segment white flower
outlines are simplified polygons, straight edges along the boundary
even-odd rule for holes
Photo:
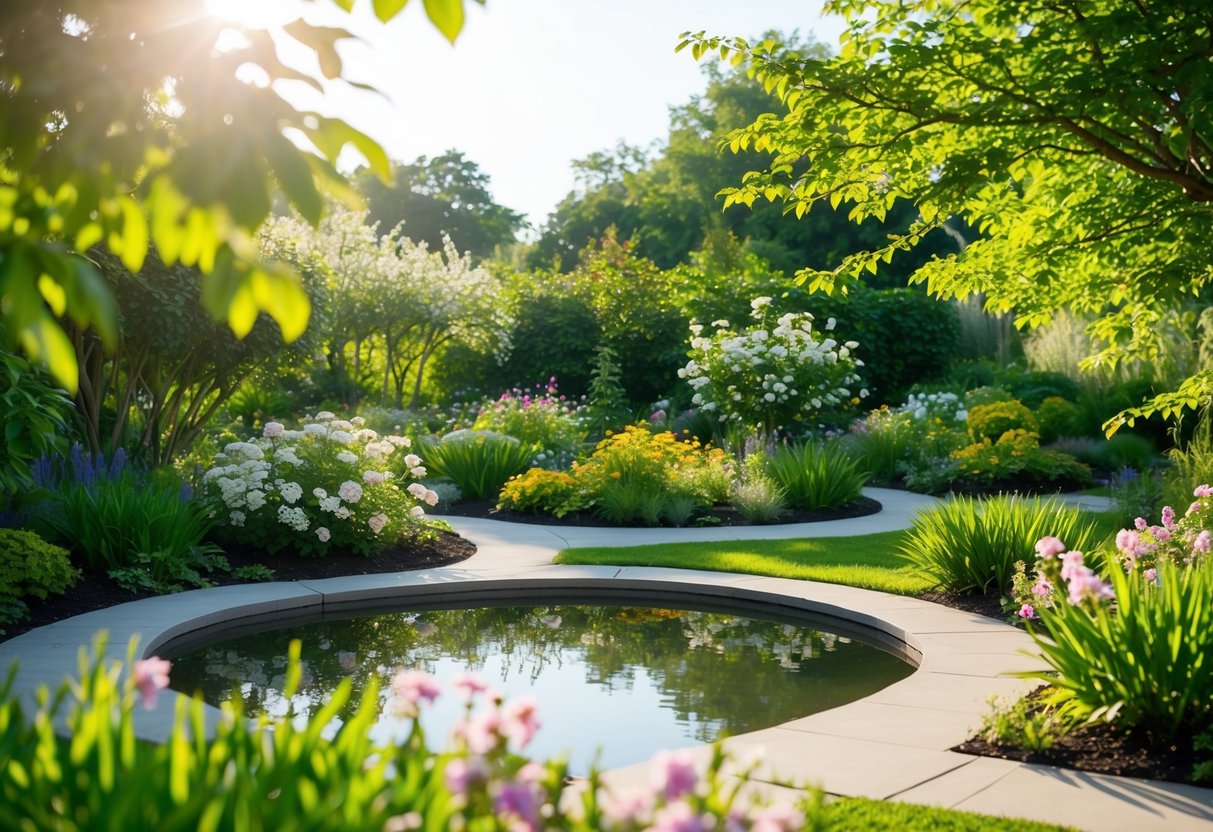
[[[237,457],[242,457],[247,460],[262,460],[264,457],[264,451],[258,446],[248,442],[233,442],[225,446],[224,452],[230,456]]]
[[[424,500],[428,490],[427,488],[419,483],[410,483],[406,490],[409,494],[419,500]]]
[[[324,435],[327,433],[327,429],[323,424],[309,423],[304,425],[303,430],[304,434],[319,435]]]
[[[357,427],[360,427],[366,424],[366,419],[360,416],[355,416],[350,419],[351,424]]]
[[[255,511],[265,505],[266,501],[266,496],[264,492],[260,490],[252,490],[247,493],[246,497],[247,505],[250,510]]]
[[[772,302],[773,298],[766,296],[762,296],[752,300],[750,305],[753,310],[759,310]]]
[[[278,518],[281,523],[289,526],[298,531],[306,531],[310,524],[305,512],[301,507],[290,507],[282,504],[278,509]]]
[[[417,466],[409,470],[410,475],[415,478],[424,478],[427,474],[427,469],[423,466]]]
[[[725,319],[719,319],[711,323],[712,326],[718,328],[726,328],[730,327],[730,322]]]
[[[354,436],[348,432],[343,430],[334,430],[328,434],[328,438],[332,441],[340,444],[347,445],[354,441]]]
[[[335,414],[331,412],[327,411],[322,411],[317,413],[315,417],[316,421],[327,421],[335,419]]]
[[[776,398],[774,393],[769,392],[763,395],[764,401],[770,402],[774,402]]]
[[[386,479],[386,475],[382,472],[372,470],[368,470],[363,473],[363,481],[369,485],[378,485],[384,483]]]
[[[836,319],[830,316],[827,320],[825,329],[828,331],[833,331],[836,325]]]
[[[410,453],[404,457],[404,464],[406,467],[413,468],[419,466],[422,462],[421,458],[415,454]]]
[[[340,461],[347,464],[352,464],[358,461],[358,457],[349,451],[343,450],[336,455],[336,458]]]
[[[290,482],[280,485],[279,492],[284,500],[288,503],[293,504],[302,497],[303,491],[302,487],[298,483]]]
[[[420,506],[414,506],[409,510],[409,514],[411,517],[418,518],[425,516],[425,510]]]
[[[337,495],[324,497],[320,499],[319,506],[321,510],[326,512],[335,513],[342,507],[341,498]]]
[[[384,439],[395,447],[410,447],[412,443],[410,439],[406,437],[398,435],[389,435]]]
[[[344,420],[335,420],[331,422],[330,427],[343,431],[350,431],[354,429],[353,425],[350,421]]]
[[[344,481],[338,490],[338,494],[341,499],[351,504],[356,503],[360,500],[363,494],[362,486],[358,483],[353,481]]]
[[[320,500],[324,500],[328,497],[326,490],[320,487],[316,487],[312,492],[315,497]]]
[[[368,520],[368,525],[374,534],[378,535],[387,524],[388,523],[388,519],[387,515],[381,512],[372,516]]]
[[[426,503],[432,507],[438,504],[439,496],[437,492],[432,490],[427,489],[422,499]]]
[[[327,542],[331,539],[331,534],[329,529],[325,527],[319,527],[314,531],[321,542]]]
[[[285,431],[285,427],[282,423],[271,421],[263,425],[263,437],[270,438],[281,437]]]
[[[344,506],[339,506],[333,513],[336,518],[344,520],[347,519],[351,516],[350,510]]]
[[[244,512],[236,510],[231,512],[229,516],[230,525],[241,527],[245,525],[246,516]]]

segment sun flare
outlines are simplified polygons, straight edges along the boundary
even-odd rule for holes
[[[243,28],[254,29],[270,29],[278,27],[302,16],[304,5],[300,0],[204,0],[207,13],[219,19]]]

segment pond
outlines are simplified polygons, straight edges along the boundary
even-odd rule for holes
[[[404,739],[410,728],[409,720],[389,713],[390,679],[398,669],[425,669],[445,685],[459,671],[472,670],[509,698],[534,695],[543,726],[526,752],[539,759],[566,753],[573,771],[583,773],[596,758],[600,767],[612,768],[645,761],[658,750],[683,747],[764,728],[860,699],[909,675],[915,668],[888,650],[816,626],[703,610],[593,604],[555,604],[400,611],[237,636],[173,658],[172,687],[216,704],[234,693],[245,701],[248,713],[303,717],[317,712],[343,678],[353,678],[355,703],[371,677],[379,677],[384,708],[373,734],[380,742]],[[443,747],[465,708],[458,696],[448,692],[422,710],[421,721],[432,746]],[[303,683],[289,702],[282,694],[288,644],[296,637],[302,641]]]

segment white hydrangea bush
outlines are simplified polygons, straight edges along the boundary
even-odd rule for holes
[[[930,393],[910,393],[905,403],[898,408],[898,412],[907,413],[916,421],[927,421],[935,418],[946,423],[964,423],[967,419],[967,411],[963,400],[958,394],[951,392],[934,392]]]
[[[216,458],[215,465],[203,475],[203,492],[218,517],[217,530],[230,543],[273,554],[284,551],[310,557],[335,551],[372,555],[386,546],[432,532],[434,526],[426,519],[425,505],[435,506],[439,495],[415,480],[427,474],[420,458],[411,452],[408,437],[377,434],[359,416],[347,421],[323,411],[294,431],[277,422],[266,422],[261,437],[249,442],[230,442]],[[407,472],[405,477],[397,476],[392,470]]]
[[[693,405],[725,422],[770,431],[801,425],[816,426],[824,417],[854,407],[868,395],[856,370],[863,363],[853,355],[858,345],[855,341],[840,341],[831,335],[836,323],[832,317],[824,324],[824,338],[814,329],[815,318],[807,312],[782,314],[771,326],[770,297],[759,297],[751,302],[753,325],[739,333],[725,320],[712,322],[715,332],[709,336],[703,334],[703,325],[692,324],[690,361],[677,373],[694,389]]]

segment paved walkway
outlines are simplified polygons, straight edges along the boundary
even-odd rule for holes
[[[756,528],[652,529],[553,528],[464,518],[446,518],[480,548],[471,559],[450,567],[412,572],[218,588],[133,602],[43,627],[0,645],[0,668],[19,658],[18,695],[32,697],[39,684],[54,684],[75,670],[77,650],[100,628],[109,630],[113,656],[123,656],[128,638],[140,637],[144,656],[187,634],[269,617],[281,625],[330,611],[419,598],[449,600],[599,591],[655,600],[677,596],[736,598],[831,615],[868,628],[900,644],[920,668],[908,678],[861,701],[725,741],[738,760],[761,751],[758,790],[791,798],[795,792],[776,783],[818,783],[831,794],[901,800],[1072,825],[1088,830],[1213,830],[1213,790],[971,757],[947,751],[979,725],[989,695],[1015,696],[1029,685],[1005,674],[1040,666],[1021,652],[1032,645],[1025,633],[996,621],[913,599],[831,584],[689,570],[552,565],[553,554],[569,545],[629,545],[657,542],[844,536],[904,528],[916,510],[932,503],[931,499],[903,492],[871,489],[867,492],[886,506],[878,515],[823,523]],[[150,740],[166,736],[174,707],[171,696],[152,712],[136,710],[137,732]],[[645,766],[610,771],[608,778],[617,784],[648,779]]]

